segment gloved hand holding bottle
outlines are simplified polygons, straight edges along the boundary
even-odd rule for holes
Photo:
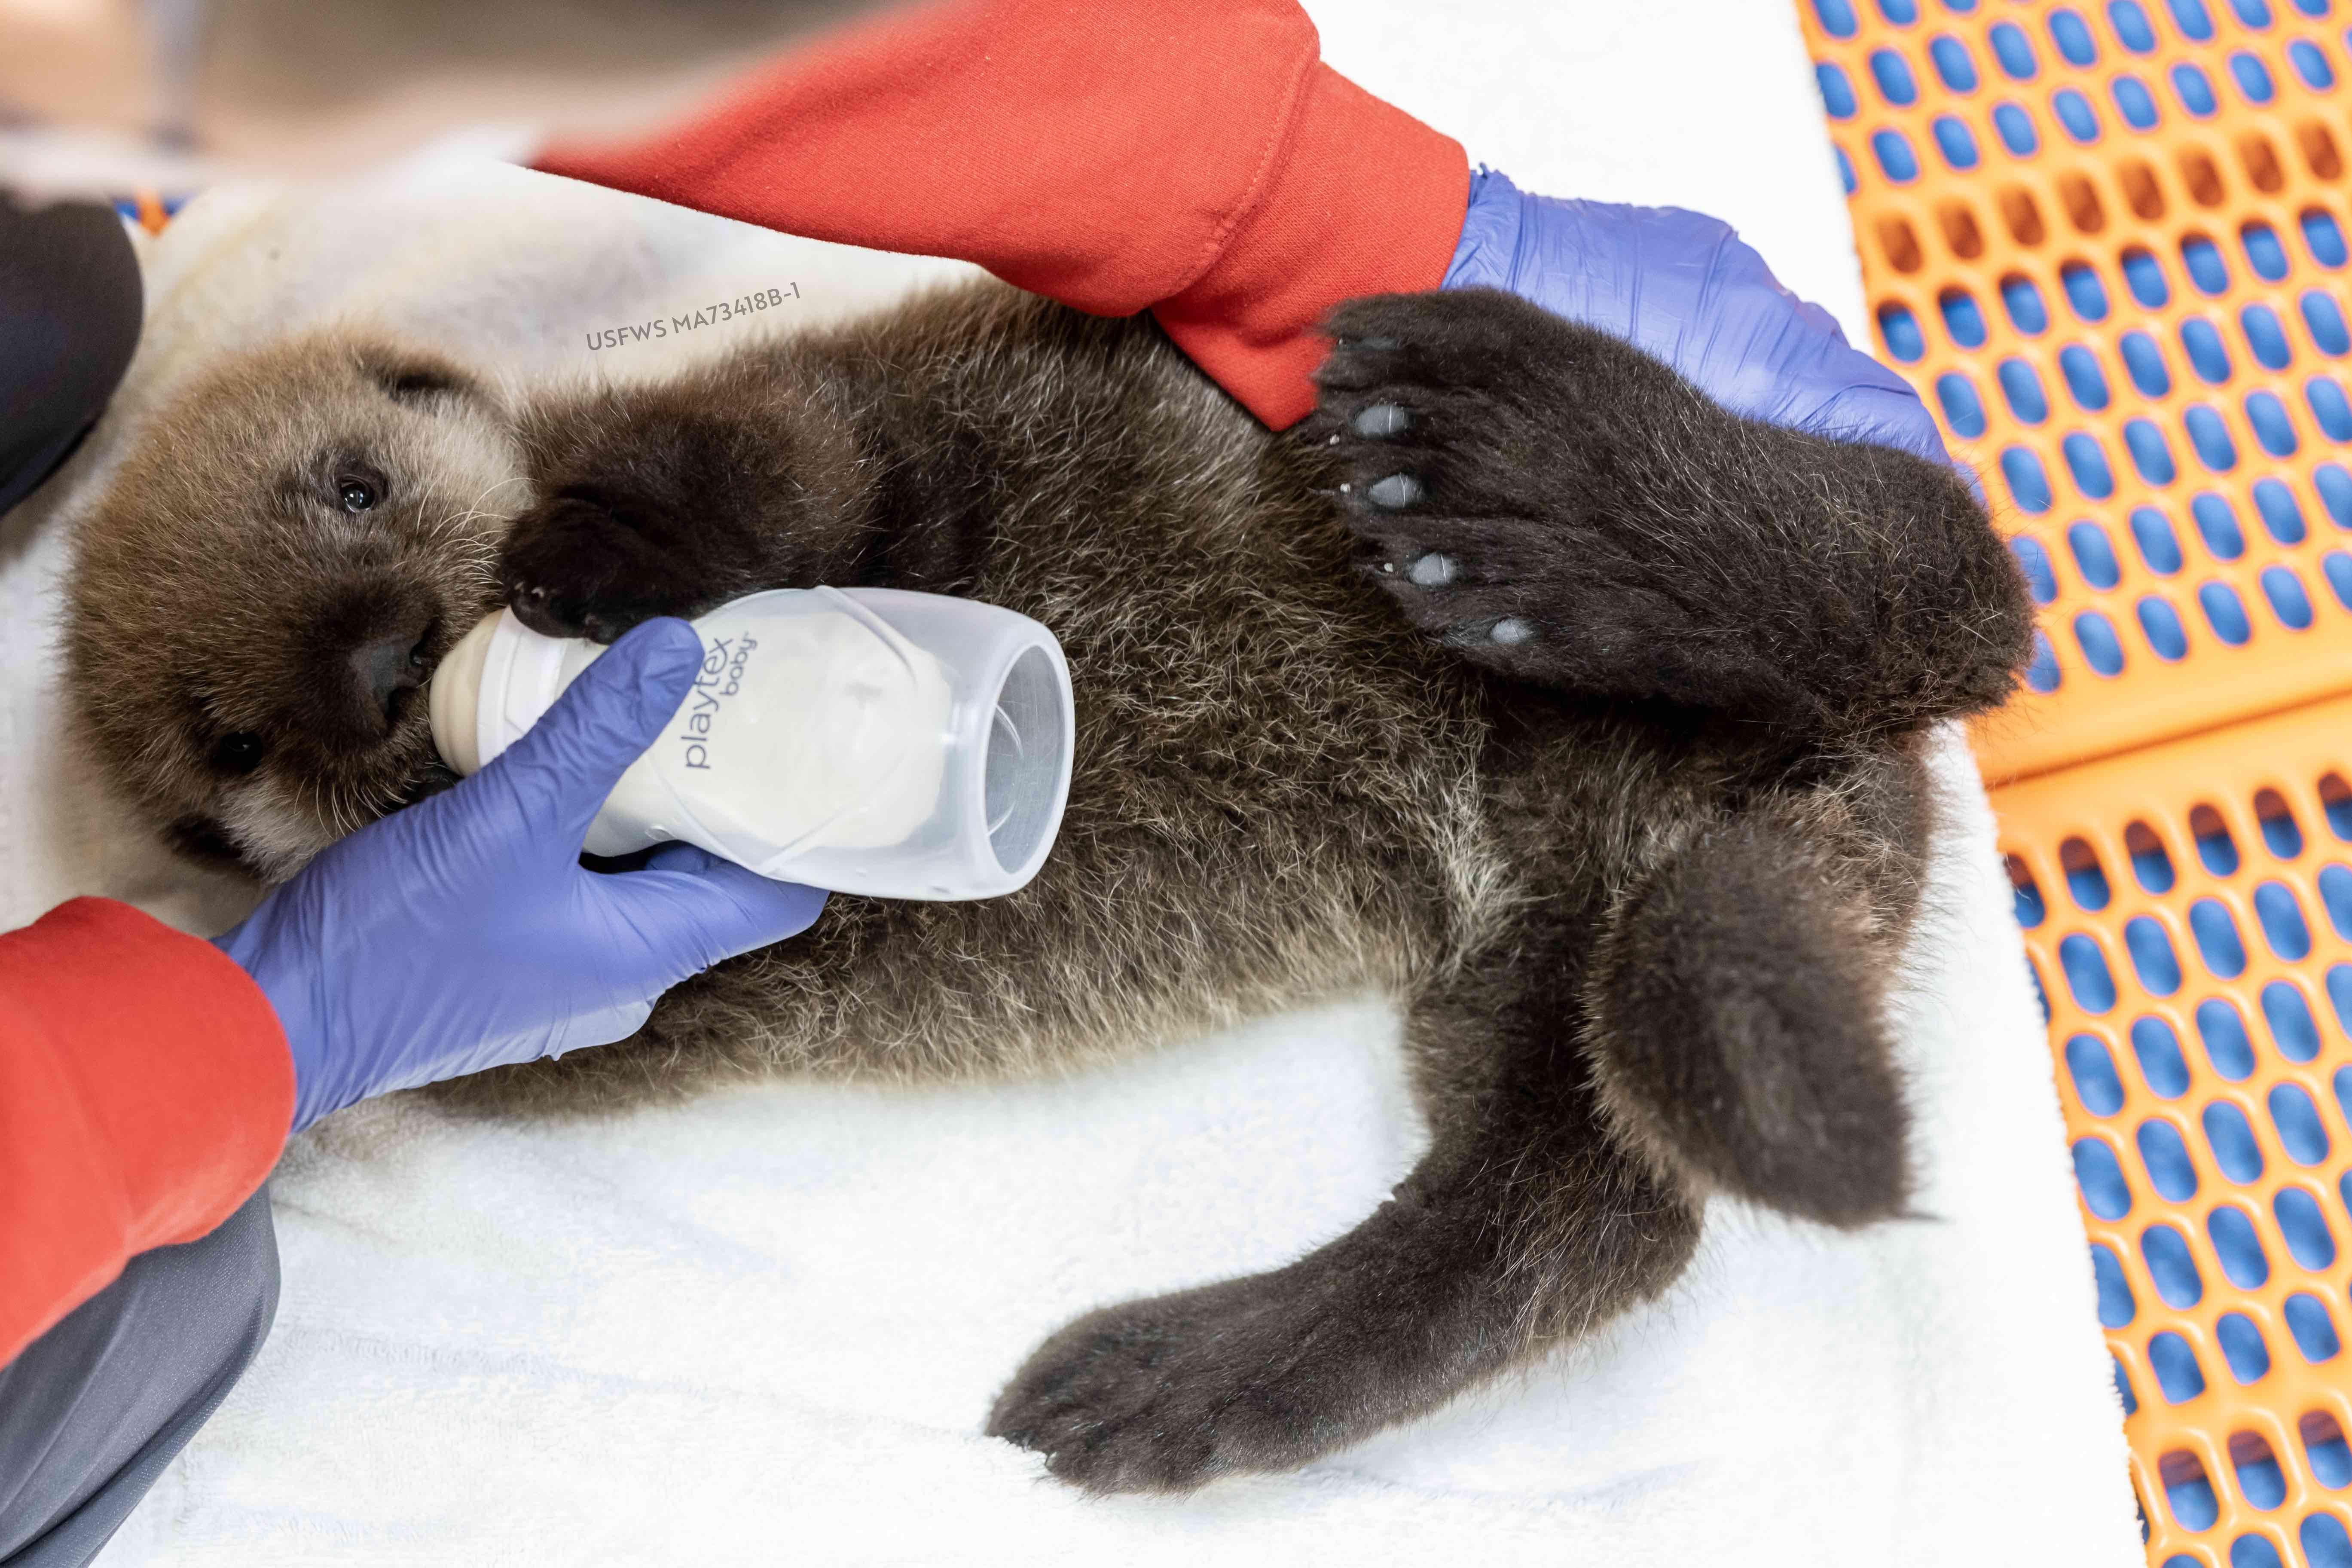
[[[295,1066],[294,1130],[366,1097],[625,1038],[640,1026],[663,990],[723,959],[798,934],[824,908],[822,891],[766,879],[684,843],[662,847],[642,870],[598,874],[579,865],[583,837],[605,797],[682,704],[704,655],[701,642],[683,621],[663,618],[639,626],[581,674],[533,727],[471,779],[332,845],[216,943],[259,984],[283,1026]]]

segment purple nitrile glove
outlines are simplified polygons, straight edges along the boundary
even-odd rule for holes
[[[1892,370],[1849,344],[1828,311],[1794,295],[1776,279],[1759,255],[1721,220],[1685,210],[1550,198],[1520,192],[1504,174],[1482,169],[1475,176],[1462,237],[1442,288],[1489,287],[1515,293],[1556,313],[1622,337],[1669,364],[1735,414],[1813,434],[1893,447],[1937,461],[1949,461],[1932,416],[1910,386]]]
[[[586,828],[616,783],[680,707],[704,656],[699,639],[683,621],[661,618],[636,627],[585,669],[529,732],[470,779],[333,844],[215,943],[256,978],[289,1039],[296,1078],[295,1130],[368,1096],[622,1039],[639,1027],[664,990],[721,960],[802,932],[826,900],[822,891],[768,879],[687,845],[665,846],[642,870],[600,875],[578,864]]]

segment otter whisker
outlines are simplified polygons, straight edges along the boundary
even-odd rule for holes
[[[437,532],[457,524],[484,517],[494,517],[502,521],[510,521],[509,514],[484,510],[482,504],[492,493],[511,485],[529,483],[528,475],[515,474],[495,481],[486,487],[457,510],[425,525],[427,532]]]

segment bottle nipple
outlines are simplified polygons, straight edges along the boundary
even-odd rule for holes
[[[478,622],[444,657],[428,685],[428,708],[433,742],[443,761],[460,774],[467,776],[479,770],[478,710],[482,679],[492,640],[503,612],[495,612]]]

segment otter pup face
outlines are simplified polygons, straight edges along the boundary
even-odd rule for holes
[[[507,411],[474,379],[427,353],[343,336],[298,340],[243,356],[189,388],[144,437],[77,540],[67,654],[84,736],[107,774],[157,818],[182,852],[268,880],[283,879],[334,838],[453,781],[430,747],[424,688],[440,657],[499,597],[494,568],[499,538],[530,497]]]

